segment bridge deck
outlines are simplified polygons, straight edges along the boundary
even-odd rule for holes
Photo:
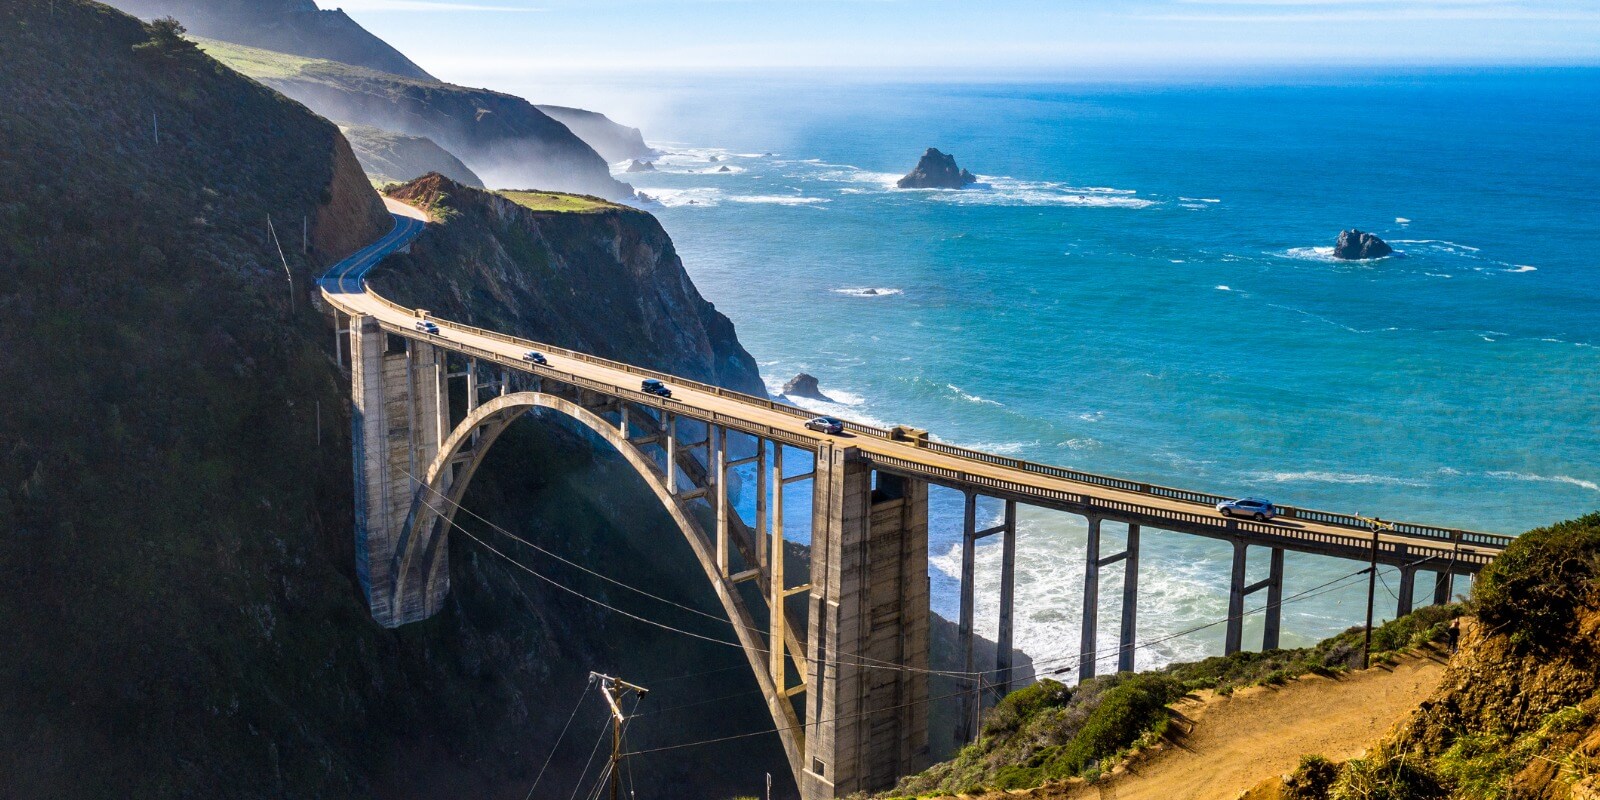
[[[1278,520],[1263,523],[1222,517],[1213,507],[1223,497],[1016,460],[937,442],[914,442],[893,438],[889,431],[852,423],[844,434],[830,435],[808,430],[803,423],[813,415],[798,408],[552,346],[434,318],[443,335],[430,336],[415,329],[416,313],[366,290],[363,275],[385,255],[406,244],[425,227],[417,211],[390,200],[398,222],[393,233],[330,270],[321,282],[326,299],[346,314],[375,317],[386,330],[510,368],[549,378],[812,450],[825,441],[855,449],[880,468],[946,485],[1034,504],[1205,536],[1242,539],[1256,544],[1356,558],[1371,551],[1371,533],[1365,522],[1353,515],[1289,507]],[[1380,561],[1405,564],[1421,558],[1447,559],[1461,571],[1475,571],[1507,546],[1510,536],[1400,522],[1379,535]],[[639,391],[641,377],[659,377],[674,390],[669,401]],[[538,350],[549,358],[548,366],[533,366],[520,357],[529,350]]]

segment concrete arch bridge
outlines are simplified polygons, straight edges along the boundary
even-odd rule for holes
[[[1402,576],[1399,613],[1408,612],[1418,572],[1434,573],[1436,603],[1449,598],[1453,576],[1474,574],[1511,540],[1505,536],[1407,522],[1379,532],[1355,515],[1292,507],[1268,523],[1223,517],[1213,507],[1224,497],[1029,462],[944,444],[915,429],[884,429],[852,423],[838,436],[809,430],[801,408],[436,318],[437,334],[418,327],[423,314],[369,292],[362,277],[385,255],[405,247],[426,225],[413,210],[394,203],[395,231],[330,270],[319,285],[338,322],[342,357],[347,334],[352,386],[358,572],[375,620],[389,627],[436,614],[449,590],[447,539],[455,509],[485,454],[508,425],[531,410],[565,414],[614,448],[637,470],[674,519],[723,606],[763,693],[803,798],[814,800],[891,787],[899,777],[926,767],[929,639],[928,486],[947,486],[966,494],[960,632],[970,673],[989,669],[973,663],[973,547],[982,537],[1002,537],[998,654],[989,688],[1009,689],[1017,505],[1027,504],[1084,516],[1088,522],[1080,677],[1091,677],[1099,660],[1131,669],[1139,631],[1136,619],[1140,531],[1150,528],[1228,541],[1234,552],[1225,650],[1241,650],[1245,597],[1266,594],[1263,648],[1277,647],[1286,550],[1398,567]],[[810,487],[812,549],[808,575],[784,574],[784,496]],[[1113,654],[1104,658],[1096,636],[1100,573],[1115,565],[1125,572],[1121,635]],[[757,501],[752,520],[742,519],[727,491],[734,469],[753,474]],[[1105,522],[1126,529],[1126,548],[1118,554],[1100,553],[1100,534]],[[977,530],[978,498],[1004,502],[1003,523]],[[1247,585],[1245,569],[1250,548],[1266,551],[1270,577]],[[670,400],[639,390],[643,379],[658,378],[674,389]],[[465,407],[451,408],[450,381],[465,382]],[[549,357],[545,365],[522,359],[532,349]]]

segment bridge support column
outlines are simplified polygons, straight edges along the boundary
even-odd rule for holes
[[[1416,568],[1411,566],[1401,566],[1400,571],[1396,617],[1404,616],[1412,612],[1414,603]]]
[[[1439,571],[1434,573],[1435,581],[1433,596],[1433,605],[1443,605],[1449,603],[1451,599],[1453,576],[1449,571]]]
[[[1137,621],[1138,567],[1140,543],[1140,525],[1129,523],[1127,532],[1120,643],[1118,666],[1118,672],[1129,672],[1134,671]]]
[[[1009,694],[1014,683],[1013,664],[1016,533],[1016,501],[1006,500],[1002,528],[1002,562],[998,626],[996,642],[996,673],[995,696],[1000,699]]]
[[[1271,548],[1270,569],[1268,581],[1268,598],[1266,606],[1262,649],[1267,650],[1279,649],[1281,641],[1281,614],[1284,562],[1284,550],[1280,548]]]
[[[804,800],[818,800],[889,788],[899,777],[924,768],[929,756],[927,728],[928,601],[927,552],[927,483],[880,473],[877,491],[871,487],[871,468],[853,449],[824,445],[818,453],[814,490],[808,644],[811,680],[807,693],[805,756],[800,787]],[[873,669],[873,665],[900,664],[910,669]]]
[[[1085,564],[1085,582],[1084,586],[1080,643],[1079,682],[1085,681],[1095,676],[1096,669],[1095,665],[1097,645],[1101,530],[1101,519],[1089,516],[1088,523]]]
[[[357,571],[375,620],[389,628],[430,616],[447,590],[447,581],[438,582],[437,598],[427,597],[426,580],[410,581],[406,598],[396,595],[398,557],[421,478],[439,450],[444,431],[444,372],[442,352],[427,343],[408,340],[405,351],[388,353],[389,336],[372,316],[352,319],[351,336],[352,378],[352,440],[355,471],[355,524]]]
[[[1263,589],[1268,590],[1268,599],[1264,609],[1266,613],[1263,634],[1263,650],[1278,649],[1280,639],[1284,551],[1280,548],[1271,548],[1269,577],[1246,586],[1248,544],[1237,539],[1233,542],[1234,550],[1230,588],[1228,616],[1224,647],[1226,656],[1242,650],[1243,628],[1246,597]]]
[[[1242,650],[1242,634],[1244,607],[1247,558],[1247,545],[1241,541],[1234,541],[1227,624],[1224,644],[1225,655],[1231,655]]]
[[[963,524],[958,633],[958,647],[964,658],[963,671],[969,675],[975,673],[974,641],[975,607],[975,550],[977,541],[976,522],[977,495],[969,490],[965,495]],[[969,742],[975,740],[981,708],[982,681],[973,676],[970,691],[964,700],[957,730],[958,741]]]

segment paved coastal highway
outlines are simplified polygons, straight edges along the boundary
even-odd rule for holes
[[[813,450],[827,439],[839,447],[854,447],[878,468],[992,496],[1178,531],[1351,557],[1372,546],[1372,523],[1354,515],[1289,507],[1275,521],[1263,522],[1223,517],[1214,506],[1225,497],[1031,463],[943,444],[907,431],[891,431],[850,423],[844,434],[828,435],[804,427],[811,414],[798,408],[555,347],[430,317],[440,328],[439,336],[416,330],[419,313],[386,300],[365,288],[364,275],[387,255],[407,245],[427,227],[421,211],[387,200],[396,226],[387,236],[330,269],[320,282],[325,298],[344,314],[375,317],[384,329],[511,369],[601,392],[638,405],[654,407]],[[1465,571],[1476,571],[1511,540],[1502,535],[1385,520],[1377,537],[1384,563],[1447,558]],[[664,399],[639,392],[642,378],[660,378],[674,391],[672,399]],[[531,349],[547,355],[549,365],[535,366],[521,359]]]

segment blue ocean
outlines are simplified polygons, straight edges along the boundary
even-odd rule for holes
[[[774,393],[798,371],[813,373],[834,403],[799,403],[870,423],[913,423],[948,441],[1053,464],[1224,494],[1510,533],[1600,509],[1600,70],[1268,75],[1230,81],[1079,84],[870,82],[785,78],[648,79],[607,87],[624,118],[664,152],[655,173],[621,175],[647,194],[702,293],[733,319]],[[1141,668],[1221,652],[1221,625],[1176,635],[1225,617],[1230,548],[1202,538],[1146,533],[1140,603]],[[1084,521],[1066,514],[1024,508],[1019,543],[1018,645],[1050,667],[1077,651]],[[1289,555],[1283,642],[1307,644],[1361,621],[1367,588],[1358,563]],[[955,617],[961,498],[941,490],[932,499],[935,610]],[[953,154],[981,183],[961,192],[893,188],[928,146]],[[1351,227],[1379,234],[1399,252],[1380,261],[1340,262],[1330,256],[1338,232]],[[979,632],[994,635],[998,547],[979,546]],[[1101,641],[1115,643],[1120,577],[1106,570]],[[1397,576],[1384,572],[1378,614],[1393,617]],[[1250,579],[1265,575],[1266,552],[1255,551]],[[1251,616],[1246,641],[1259,643],[1260,615]],[[1108,524],[1106,551],[1114,553],[1122,532]],[[802,508],[789,524],[804,537]]]

